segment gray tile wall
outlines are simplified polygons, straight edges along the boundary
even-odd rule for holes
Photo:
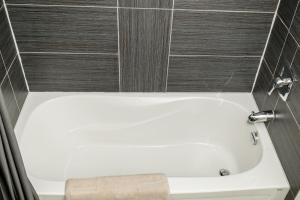
[[[287,176],[291,186],[291,190],[286,200],[294,199],[300,188],[300,105],[300,85],[299,81],[295,83],[289,96],[287,102],[282,101],[275,91],[270,97],[266,94],[271,85],[272,80],[277,76],[284,66],[287,66],[292,68],[299,80],[300,76],[300,50],[299,46],[300,40],[299,34],[300,28],[300,11],[299,0],[282,0],[279,8],[278,13],[271,35],[264,58],[253,93],[260,110],[266,110],[271,109],[278,113],[279,118],[270,123],[267,124],[268,129],[274,145]]]
[[[5,8],[2,0],[0,2],[0,91],[4,97],[5,105],[6,105],[10,115],[10,119],[13,126],[14,126],[18,118],[20,112],[27,96],[28,90],[27,90],[25,78],[23,74],[21,63],[17,55],[16,47],[14,43],[13,36],[9,24],[8,18],[6,14]]]
[[[21,0],[7,0],[9,13],[12,20],[12,24],[24,63],[24,67],[30,88],[34,91],[113,91],[136,92],[156,92],[175,91],[179,92],[226,91],[250,92],[257,68],[264,49],[278,0],[252,0],[248,1],[230,0],[101,0],[63,0],[59,1],[31,0],[25,2]],[[91,61],[87,59],[105,59],[100,62]],[[77,74],[74,69],[80,70]]]

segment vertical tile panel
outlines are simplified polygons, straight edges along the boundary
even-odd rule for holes
[[[169,47],[170,25],[171,11],[167,10],[146,10],[124,9],[119,9],[120,48],[120,58],[121,80],[121,91],[125,92],[160,92],[165,91],[166,83],[167,68]]]
[[[17,102],[20,109],[22,108],[27,96],[28,92],[23,74],[21,67],[21,65],[19,59],[15,59],[15,60],[11,68],[10,67],[9,76],[11,81],[15,96],[16,96]]]
[[[298,43],[300,43],[300,7],[299,5],[297,11],[296,9],[295,17],[293,23],[291,27],[291,32],[293,36],[294,36]]]
[[[119,0],[119,6],[122,7],[131,7],[148,8],[172,8],[173,0]]]

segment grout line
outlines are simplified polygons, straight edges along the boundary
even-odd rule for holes
[[[263,61],[266,65],[268,70],[272,77],[273,77],[273,75],[269,65],[265,59],[264,57]]]
[[[118,53],[94,53],[78,52],[20,52],[20,54],[60,54],[64,55],[67,54],[82,55],[118,55]]]
[[[174,54],[172,55],[171,53],[170,57],[227,57],[232,58],[230,57],[236,58],[234,57],[239,58],[259,58],[262,56],[244,56],[228,55],[178,55]]]
[[[12,90],[15,102],[16,102],[17,107],[20,113],[21,110],[17,100],[17,97],[16,97],[14,89],[10,78],[9,75],[7,76]]]
[[[15,56],[9,67],[7,69],[6,68],[8,75],[12,67],[16,60],[17,56],[16,54]]]
[[[121,86],[121,63],[120,58],[121,60],[120,53],[120,32],[119,17],[119,0],[117,0],[117,23],[118,39],[118,60],[119,76],[119,92],[121,92],[122,91]]]
[[[61,4],[63,5],[55,4],[52,5],[48,4],[14,4],[9,3],[6,5],[10,6],[14,6],[18,7],[22,6],[31,7],[60,7],[87,8],[99,8],[116,9],[120,8],[125,9],[136,9],[147,10],[145,9],[154,10],[171,10],[182,11],[201,12],[212,12],[239,13],[244,13],[263,14],[271,14],[275,13],[271,11],[249,10],[225,10],[219,9],[221,10],[215,9],[175,9],[173,4],[172,8],[156,8],[136,7],[129,7],[123,6],[125,7],[120,7],[118,3],[117,7],[113,6],[107,6],[87,5],[67,5]]]
[[[262,66],[262,63],[266,53],[269,43],[271,36],[274,26],[276,18],[279,8],[279,6],[281,2],[281,0],[279,0],[274,14],[272,22],[268,36],[266,42],[263,52],[261,56],[261,58],[258,68],[253,84],[252,88],[251,93],[253,93],[255,87],[259,74],[260,70]]]
[[[4,4],[3,3],[0,9],[1,11],[4,7]]]
[[[293,24],[294,20],[295,17],[299,6],[299,3],[300,1],[298,0],[295,11],[294,10],[294,14],[293,16],[289,27],[288,28],[288,32],[283,45],[278,59],[275,69],[273,73],[274,76],[275,74],[275,73],[278,67],[279,63],[281,57],[285,46],[287,41],[288,35],[290,34],[293,38],[295,40],[293,36],[290,32],[290,30]],[[299,44],[297,43],[296,43],[297,45]]]
[[[285,102],[293,118],[295,122],[298,127],[298,129],[300,129],[300,125],[295,116],[292,110],[287,102]]]
[[[169,49],[168,58],[167,67],[166,82],[165,92],[167,92],[168,86],[169,71],[170,63],[171,51],[172,35],[173,29],[174,13],[174,8],[175,0],[173,0],[172,10],[171,13],[170,28],[169,43],[169,47],[168,51]]]
[[[3,4],[6,14],[6,15],[9,25],[11,33],[14,43],[15,47],[18,57],[18,58],[20,62],[21,68],[24,78],[27,90],[28,90],[29,93],[30,91],[26,75],[25,74],[24,68],[20,54],[20,53],[17,43],[14,32],[12,27],[10,18],[8,12],[5,0],[3,0]]]
[[[288,27],[282,19],[280,15],[278,14],[277,16],[288,31],[289,28]]]

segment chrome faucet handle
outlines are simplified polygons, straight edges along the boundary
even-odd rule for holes
[[[291,87],[289,86],[293,84],[293,82],[292,78],[284,78],[278,77],[274,79],[271,89],[268,92],[269,97],[273,92],[276,89],[281,88],[285,86]]]

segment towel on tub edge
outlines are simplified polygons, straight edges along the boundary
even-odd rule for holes
[[[101,177],[82,179],[71,179],[67,180],[65,188],[65,199],[68,200],[169,200],[169,195],[170,191],[169,189],[168,180],[166,176],[161,174],[147,174],[145,175],[116,176],[108,177]]]

